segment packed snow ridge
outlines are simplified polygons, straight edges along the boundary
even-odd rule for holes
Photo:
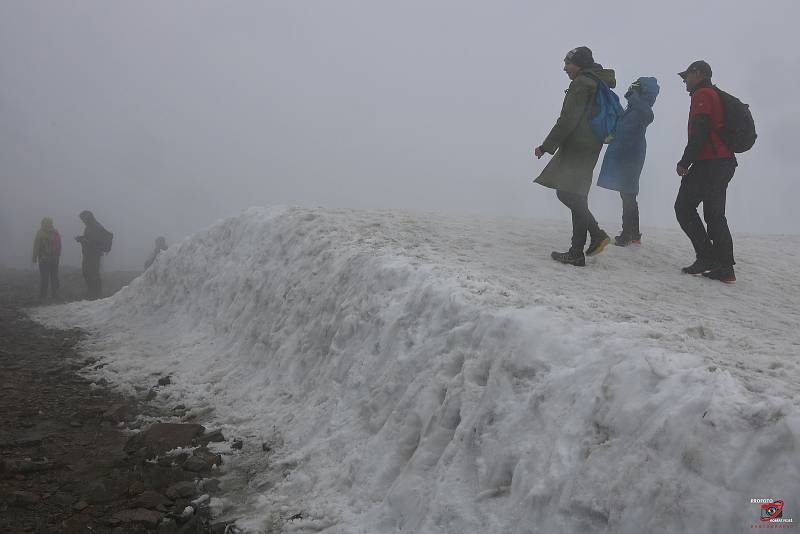
[[[203,407],[205,420],[246,443],[227,458],[227,514],[250,532],[410,533],[609,533],[740,532],[759,522],[759,511],[750,498],[770,497],[785,500],[784,516],[800,516],[800,364],[800,289],[797,272],[800,237],[737,237],[739,283],[732,286],[678,272],[693,259],[688,241],[678,230],[645,231],[642,247],[610,248],[580,269],[555,263],[548,254],[568,244],[569,224],[399,213],[276,207],[250,210],[221,222],[163,252],[151,268],[112,298],[40,309],[37,318],[52,325],[84,327],[92,333],[83,348],[108,365],[86,372],[132,390],[153,385],[155,376],[171,374],[173,383],[161,391],[161,402]]]

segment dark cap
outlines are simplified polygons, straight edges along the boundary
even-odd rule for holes
[[[581,46],[569,51],[564,59],[565,63],[570,63],[582,68],[586,68],[593,65],[594,61],[591,49],[585,46]]]
[[[685,71],[677,73],[681,78],[685,78],[688,73],[693,71],[702,74],[710,79],[712,76],[712,70],[710,65],[706,61],[702,60],[698,60],[691,63]]]

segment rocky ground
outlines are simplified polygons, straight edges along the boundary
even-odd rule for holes
[[[219,484],[215,477],[223,458],[212,451],[214,443],[226,440],[222,434],[174,416],[187,410],[179,405],[172,414],[160,414],[148,403],[170,379],[164,377],[140,398],[123,398],[111,390],[82,378],[77,371],[89,365],[100,365],[78,354],[76,345],[84,334],[77,330],[64,331],[48,329],[30,320],[22,309],[38,304],[38,273],[0,268],[0,451],[0,532],[75,533],[234,533],[234,526],[211,519],[220,513],[221,501],[215,497]],[[78,299],[85,291],[79,270],[62,273],[62,299]],[[139,273],[105,273],[104,292],[111,295]],[[180,455],[173,451],[182,446]],[[154,422],[143,426],[142,420]],[[232,442],[233,449],[242,443]]]

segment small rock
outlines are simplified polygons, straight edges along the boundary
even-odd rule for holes
[[[167,488],[165,493],[167,497],[173,500],[180,498],[191,497],[196,493],[196,486],[194,482],[188,481],[179,482]]]
[[[156,528],[164,515],[155,511],[142,508],[138,508],[136,509],[120,511],[114,514],[113,518],[117,519],[121,523],[141,525],[150,528]]]
[[[145,487],[144,483],[140,480],[136,480],[129,486],[127,492],[129,497],[134,497],[141,494],[145,491]]]
[[[226,440],[221,430],[216,430],[209,433],[205,433],[195,439],[195,443],[201,445],[207,445],[213,442],[225,442]]]
[[[172,502],[171,500],[156,491],[148,490],[135,498],[132,502],[132,506],[139,508],[155,509],[161,511],[165,511],[167,506],[169,506]]]
[[[185,405],[181,404],[177,405],[173,408],[173,411],[184,411],[187,409]]]
[[[219,492],[220,486],[220,480],[211,478],[213,479],[203,479],[200,485],[203,490],[210,493],[215,493]]]
[[[205,471],[210,469],[215,465],[221,465],[222,461],[221,455],[211,452],[205,446],[199,448],[194,451],[192,456],[183,465],[184,469],[195,472]]]
[[[88,503],[82,500],[73,505],[73,509],[76,511],[81,511],[87,508],[88,507]]]
[[[189,471],[194,472],[200,472],[212,469],[211,468],[211,465],[207,463],[204,459],[197,456],[192,456],[186,460],[187,461],[183,464],[183,468]]]
[[[241,450],[243,447],[243,440],[239,439],[234,439],[231,445],[231,449],[236,450]]]
[[[176,448],[190,445],[194,439],[203,434],[205,429],[202,425],[196,424],[172,423],[157,423],[152,425],[147,429],[131,437],[123,449],[130,454],[139,451],[144,452],[144,458],[151,458]]]
[[[166,386],[171,384],[171,377],[169,376],[164,376],[158,380],[158,385],[161,386]]]

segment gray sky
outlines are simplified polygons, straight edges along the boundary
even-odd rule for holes
[[[702,57],[712,64],[716,84],[751,104],[760,138],[752,151],[743,155],[728,194],[728,217],[733,233],[796,233],[800,178],[793,153],[800,121],[800,65],[796,22],[800,17],[800,3],[794,0],[746,1],[593,2],[472,1],[210,1],[2,0],[0,12],[0,263],[25,266],[41,216],[53,216],[65,242],[62,263],[79,264],[79,246],[71,238],[83,231],[77,213],[89,208],[116,236],[105,268],[140,268],[159,234],[171,243],[252,205],[292,204],[329,207],[386,208],[570,220],[552,190],[530,183],[547,162],[531,156],[555,121],[569,80],[562,71],[564,54],[574,46],[589,45],[597,61],[616,70],[620,94],[638,76],[656,76],[662,88],[648,136],[649,144],[640,197],[643,226],[676,227],[672,207],[679,181],[673,170],[685,143],[689,98],[676,72]],[[593,187],[590,207],[609,232],[618,232],[621,208],[618,193]]]

